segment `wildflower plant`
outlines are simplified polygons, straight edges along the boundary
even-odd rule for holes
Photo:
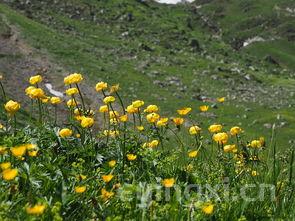
[[[271,219],[288,219],[295,216],[292,207],[294,203],[294,184],[293,177],[294,147],[288,156],[282,156],[285,160],[279,160],[274,140],[268,143],[262,136],[247,140],[243,128],[234,125],[230,127],[216,122],[205,129],[193,116],[194,107],[198,112],[210,112],[209,106],[184,107],[175,111],[173,116],[162,115],[161,108],[153,104],[147,104],[142,100],[136,100],[125,104],[120,94],[119,84],[111,85],[105,82],[98,82],[93,89],[99,94],[100,99],[95,110],[88,106],[79,85],[83,83],[83,74],[75,73],[64,77],[67,99],[47,96],[42,88],[42,76],[36,75],[30,78],[28,87],[25,92],[31,101],[32,110],[37,107],[38,118],[34,120],[35,111],[31,112],[31,123],[24,127],[15,125],[4,130],[0,130],[0,169],[1,175],[0,190],[0,217],[9,220],[13,219],[20,220],[111,220],[132,219],[169,220],[173,219],[182,220],[249,220],[266,218]],[[4,99],[7,116],[13,119],[23,105],[15,101]],[[57,120],[57,104],[68,111],[62,122]],[[223,97],[216,100],[221,103],[227,100]]]

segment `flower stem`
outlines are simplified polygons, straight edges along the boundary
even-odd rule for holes
[[[77,83],[76,82],[76,86],[78,90],[78,92],[80,96],[82,102],[82,106],[84,113],[86,109],[85,110],[85,105],[83,97],[80,89]]]
[[[3,98],[5,104],[7,101],[6,93],[5,92],[4,87],[1,81],[0,80],[0,85],[3,95],[4,100]]]

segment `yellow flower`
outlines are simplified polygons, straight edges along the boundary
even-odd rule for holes
[[[38,83],[42,82],[42,76],[41,75],[38,75],[30,77],[29,81],[30,83],[30,84],[34,85]]]
[[[257,171],[253,170],[252,172],[251,170],[251,175],[254,176],[258,176],[259,174]]]
[[[131,114],[136,113],[138,112],[138,108],[133,107],[133,105],[129,105],[129,107],[128,105],[126,109],[127,113]]]
[[[13,156],[18,157],[19,157],[23,156],[26,152],[26,145],[19,145],[21,146],[14,147],[13,146],[10,150]]]
[[[40,99],[45,97],[45,95],[44,91],[40,88],[35,88],[31,90],[30,93],[30,97],[34,99]]]
[[[119,84],[115,84],[117,85],[113,85],[111,86],[109,91],[111,92],[109,93],[114,93],[118,91],[120,89]]]
[[[4,162],[0,164],[1,169],[4,170],[9,169],[11,167],[11,163],[9,162]]]
[[[144,105],[144,101],[140,100],[137,100],[132,102],[132,106],[135,108],[139,108]]]
[[[149,123],[156,123],[154,122],[158,121],[159,117],[160,118],[159,114],[155,113],[151,113],[147,115],[146,118]]]
[[[217,98],[217,101],[221,103],[223,103],[225,101],[225,97],[219,97],[221,98]]]
[[[26,144],[24,145],[27,149],[28,150],[33,150],[37,149],[37,145],[32,143],[28,143],[30,144]]]
[[[78,121],[80,121],[80,124],[84,116],[79,115],[75,115],[74,118]]]
[[[61,102],[61,98],[57,97],[51,97],[50,99],[50,103],[54,105],[62,103]]]
[[[0,129],[5,129],[5,128],[0,122]]]
[[[111,167],[111,168],[115,166],[116,164],[116,160],[112,160],[108,162],[109,167]]]
[[[223,148],[224,152],[229,153],[229,152],[234,153],[238,152],[237,151],[237,149],[236,145],[232,144],[234,145],[225,145]]]
[[[69,108],[77,106],[76,105],[76,103],[74,99],[71,99],[67,101],[67,105]]]
[[[160,118],[157,122],[157,127],[159,127],[166,126],[168,122],[168,118]]]
[[[221,131],[222,129],[222,125],[218,124],[214,124],[212,125],[208,128],[209,132],[213,133],[217,133]]]
[[[86,186],[76,186],[75,189],[75,193],[82,193],[86,191]]]
[[[69,96],[72,96],[78,93],[79,92],[77,88],[70,88],[66,90],[66,94]]]
[[[201,209],[203,212],[204,213],[207,215],[211,215],[213,213],[214,209],[214,205],[212,203],[208,202],[209,203],[204,203],[201,208]]]
[[[200,111],[203,112],[204,112],[208,111],[209,107],[208,105],[203,105],[199,107]]]
[[[46,206],[42,204],[37,204],[31,207],[27,207],[26,210],[27,213],[33,215],[39,215],[43,214],[46,208]]]
[[[81,126],[84,128],[88,128],[92,127],[94,123],[94,119],[91,117],[87,117],[83,116],[81,122]]]
[[[189,158],[193,158],[197,157],[198,153],[198,151],[196,150],[192,150],[194,151],[190,151],[188,154]]]
[[[242,129],[240,127],[236,126],[232,127],[230,130],[230,134],[233,136],[240,134],[242,131]]]
[[[83,76],[81,74],[77,73],[72,73],[74,74],[71,74],[64,78],[64,84],[67,85],[72,84],[76,84],[82,81],[83,80]]]
[[[71,129],[65,128],[63,130],[62,128],[59,132],[60,137],[62,137],[63,138],[72,136],[73,132]]]
[[[137,156],[134,154],[127,154],[127,157],[128,161],[132,161],[136,160]]]
[[[28,152],[28,155],[31,157],[36,157],[38,153],[38,149],[36,144],[27,144],[25,145]]]
[[[110,119],[113,119],[119,117],[119,115],[118,111],[110,111],[109,114]]]
[[[158,108],[156,105],[148,105],[146,109],[143,111],[149,113],[158,112],[159,109]]]
[[[139,131],[143,131],[144,130],[144,126],[137,126],[137,128]]]
[[[119,119],[121,122],[127,122],[128,120],[128,115],[125,114],[125,115],[120,116]]]
[[[7,112],[8,113],[11,115],[13,115],[20,109],[20,105],[19,103],[12,100],[10,100],[5,104],[4,108],[5,106],[5,109]]]
[[[103,90],[107,89],[108,85],[107,83],[100,81],[102,82],[98,82],[96,85],[96,87],[95,87],[97,92],[99,92]]]
[[[172,118],[173,121],[176,126],[179,126],[183,124],[184,123],[184,119],[182,118]]]
[[[26,95],[31,97],[31,92],[34,88],[35,89],[37,88],[33,86],[30,86],[26,88],[25,91]]]
[[[103,199],[105,201],[111,198],[114,194],[114,192],[110,191],[111,192],[107,191],[104,187],[101,191],[101,196]]]
[[[119,136],[119,131],[117,130],[104,130],[104,134],[105,136],[109,136],[113,138],[117,136],[118,134]]]
[[[28,155],[31,157],[36,157],[38,153],[38,150],[31,150],[33,151],[28,151]]]
[[[163,180],[162,183],[164,187],[169,188],[173,187],[174,183],[175,183],[175,179],[173,178],[167,178]]]
[[[50,101],[50,97],[46,97],[46,96],[42,98],[41,99],[42,103],[48,103]]]
[[[251,147],[254,148],[258,148],[262,147],[262,145],[260,141],[261,140],[252,140],[250,144]]]
[[[153,140],[146,145],[150,148],[154,148],[158,146],[159,142],[158,140]]]
[[[222,133],[217,133],[213,135],[213,140],[219,144],[226,144],[228,139],[228,137],[227,133],[221,132]]]
[[[103,113],[108,112],[108,106],[106,105],[102,105],[104,106],[100,106],[99,111],[99,112]]]
[[[103,101],[105,104],[111,103],[115,101],[115,97],[111,96],[108,96],[104,98]]]
[[[109,175],[102,175],[102,179],[105,183],[109,183],[113,178],[114,176],[111,174],[107,174]]]
[[[196,134],[200,133],[201,129],[200,127],[196,126],[191,126],[189,129],[189,133],[192,135],[196,135]]]
[[[4,180],[9,181],[15,179],[15,178],[18,174],[18,170],[17,169],[13,169],[9,168],[10,169],[7,169],[2,172],[2,176]]]
[[[180,116],[181,115],[186,115],[193,109],[189,107],[186,107],[178,110],[177,111]]]

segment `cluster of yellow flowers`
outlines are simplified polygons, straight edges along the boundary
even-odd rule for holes
[[[145,127],[150,128],[157,133],[158,137],[147,137],[145,141],[140,144],[144,148],[151,148],[146,150],[151,150],[163,144],[163,142],[160,132],[170,129],[171,124],[175,127],[171,130],[175,135],[184,128],[184,132],[196,139],[196,144],[184,151],[191,163],[198,157],[200,153],[202,134],[202,128],[188,117],[192,111],[192,107],[186,107],[176,110],[176,116],[171,118],[159,115],[160,109],[156,104],[152,104],[145,106],[144,100],[135,100],[125,107],[118,92],[120,88],[118,84],[110,86],[105,82],[100,81],[95,86],[95,90],[102,94],[103,105],[99,107],[98,112],[102,114],[108,127],[103,127],[98,137],[106,137],[108,142],[109,138],[116,138],[126,134],[126,126],[129,119],[133,118],[134,129],[137,129],[136,133],[142,135],[147,131]],[[66,102],[72,120],[75,124],[59,130],[57,135],[64,141],[68,141],[72,139],[78,125],[79,130],[86,131],[91,133],[95,123],[95,111],[86,108],[83,97],[78,84],[83,80],[83,76],[79,73],[75,73],[69,75],[64,78],[64,84],[68,87],[64,92],[69,98]],[[241,127],[237,126],[232,127],[229,131],[225,131],[221,124],[212,124],[208,128],[211,138],[224,153],[233,153],[237,162],[243,162],[238,152],[239,143],[230,143],[231,137],[239,138],[243,131]],[[40,86],[43,79],[39,74],[29,79],[30,86],[26,88],[25,92],[27,96],[40,104],[49,103],[55,106],[63,102],[60,97],[48,97]],[[32,157],[37,157],[39,149],[36,144],[24,144],[8,148],[0,147],[0,155],[8,154],[8,153],[20,160],[24,159],[25,155]],[[105,202],[115,195],[114,191],[119,185],[114,183],[117,179],[112,170],[106,174],[101,175],[101,179],[104,183],[101,193],[101,197]],[[18,175],[18,169],[12,168],[11,163],[5,161],[0,164],[3,179],[7,181],[13,181]],[[40,215],[47,209],[45,204],[38,203],[32,206],[27,206],[26,210],[28,214]],[[20,104],[10,99],[5,105],[5,109],[11,117],[20,109]],[[129,150],[122,154],[125,161],[125,158],[131,165],[139,160],[141,156]],[[248,143],[248,148],[259,148],[263,147],[265,143],[264,138],[259,138]],[[214,206],[211,202],[207,202],[201,206],[201,210],[206,214],[213,214]],[[74,186],[74,193],[81,194],[87,191],[87,187],[83,181]],[[173,187],[176,182],[175,178],[170,177],[161,180],[162,185],[167,188]],[[200,112],[206,112],[210,109],[208,105],[202,105],[198,107]],[[107,167],[112,168],[116,167],[117,160],[110,160]],[[117,98],[122,106],[122,111],[115,110]],[[86,176],[79,174],[78,179],[80,181],[86,180]],[[225,97],[217,98],[217,102],[224,103]],[[251,171],[252,176],[256,176],[260,173],[256,171]],[[80,139],[80,134],[76,133],[76,138]],[[188,168],[192,169],[192,165],[189,163]],[[111,188],[110,189],[110,184],[115,184]],[[123,131],[121,126],[124,125]]]
[[[21,160],[23,160],[26,153],[31,157],[36,157],[38,153],[38,149],[37,145],[33,144],[25,144],[21,145],[9,148],[0,146],[0,155],[4,155],[2,156],[9,154],[10,151],[11,155]],[[7,181],[13,180],[17,177],[18,173],[18,169],[14,168],[11,168],[11,163],[9,162],[2,162],[0,165],[0,166],[2,170],[2,178]]]

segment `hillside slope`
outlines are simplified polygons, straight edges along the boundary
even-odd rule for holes
[[[259,59],[268,61],[279,65],[284,68],[295,69],[295,59],[294,54],[295,46],[295,2],[288,0],[231,0],[227,1],[211,0],[206,1],[198,0],[194,2],[194,7],[198,6],[200,11],[209,21],[214,23],[217,26],[224,41],[228,43],[242,54],[250,54],[257,57]],[[254,43],[250,45],[251,41]]]
[[[175,109],[184,106],[191,106],[202,124],[204,118],[209,123],[220,122],[226,125],[238,124],[249,131],[252,137],[263,135],[270,136],[271,124],[275,123],[280,127],[278,143],[285,148],[292,139],[295,130],[294,106],[294,98],[295,80],[292,68],[294,53],[286,44],[269,49],[273,58],[275,53],[282,53],[287,59],[277,65],[261,59],[268,42],[254,44],[237,52],[229,38],[236,38],[234,29],[227,29],[231,21],[223,17],[219,24],[214,22],[219,19],[209,14],[218,4],[208,2],[199,9],[199,3],[178,5],[163,5],[150,1],[84,1],[80,0],[58,1],[19,1],[5,1],[0,6],[0,13],[7,26],[16,27],[25,43],[33,49],[34,53],[45,67],[51,67],[45,75],[52,81],[60,82],[65,72],[81,72],[88,76],[88,86],[93,87],[97,81],[104,80],[110,83],[120,83],[122,91],[129,101],[138,98],[144,99],[148,103],[160,104],[164,113],[174,113]],[[26,78],[33,72],[40,72],[40,65],[30,66],[30,70],[14,63],[16,59],[1,48],[1,70],[6,77],[15,76]],[[211,105],[209,113],[200,114],[197,107],[203,104]],[[15,89],[10,86],[17,84],[21,93],[24,86],[16,81],[8,80],[7,84],[12,93]],[[216,104],[216,97],[226,96],[227,102],[223,105]],[[23,54],[18,60],[32,59],[32,54]],[[226,1],[221,1],[227,7],[235,7]],[[243,40],[253,36],[244,34]],[[226,30],[221,37],[219,29]],[[215,108],[219,108],[220,115],[216,114]],[[229,8],[230,12],[237,10]],[[20,67],[12,72],[14,67]],[[61,84],[57,86],[62,90]],[[89,103],[94,101],[89,99]]]

